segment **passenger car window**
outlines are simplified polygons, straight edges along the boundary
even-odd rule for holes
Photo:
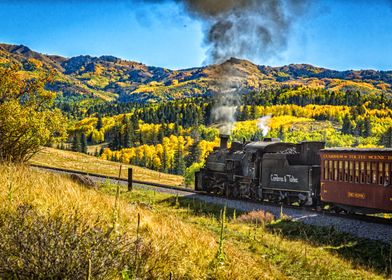
[[[366,164],[366,181],[369,185],[370,184],[372,179],[371,172],[371,164],[372,163],[368,162]]]
[[[372,182],[373,184],[377,184],[377,164],[376,162],[372,162],[371,165],[372,178]]]
[[[389,186],[390,184],[390,163],[385,163],[384,166],[384,186]]]
[[[379,166],[378,175],[379,173],[378,180],[378,184],[382,185],[384,181],[383,180],[383,163],[380,162],[378,166]]]

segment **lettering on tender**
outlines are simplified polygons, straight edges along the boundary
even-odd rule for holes
[[[281,176],[275,173],[271,173],[270,176],[271,183],[272,182],[281,182],[298,183],[299,181],[300,180],[293,175],[289,174],[288,174]]]

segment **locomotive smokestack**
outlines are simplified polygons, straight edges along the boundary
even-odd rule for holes
[[[229,135],[224,134],[220,134],[220,149],[227,149],[228,142],[229,136]]]

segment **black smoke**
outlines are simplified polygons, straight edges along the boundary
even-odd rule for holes
[[[202,21],[204,28],[204,42],[208,50],[205,63],[220,63],[232,57],[242,58],[264,62],[271,58],[278,56],[286,47],[288,38],[295,20],[303,15],[311,3],[310,0],[159,0],[134,0],[133,3],[147,3],[160,4],[170,2],[176,3],[182,6],[187,14],[191,17]]]
[[[254,60],[264,63],[270,59],[279,55],[286,46],[295,19],[301,16],[305,10],[308,0],[180,0],[172,0],[183,7],[186,13],[192,17],[202,21],[204,28],[204,42],[207,47],[207,53],[206,64],[220,64],[232,57]],[[232,79],[234,69],[229,64],[222,64],[219,68],[215,86],[211,90],[214,95],[214,105],[211,116],[214,122],[220,124],[221,133],[230,134],[235,118],[235,113],[241,102],[240,94],[241,86]],[[148,2],[160,3],[169,1],[158,1],[148,0]]]
[[[276,56],[287,46],[287,41],[294,21],[303,14],[309,4],[308,1],[292,0],[177,0],[176,2],[182,4],[189,15],[203,21],[205,30],[205,43],[208,48],[206,63],[220,63],[232,57],[243,58],[254,60],[264,61]]]

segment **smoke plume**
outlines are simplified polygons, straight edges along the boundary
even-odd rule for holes
[[[294,19],[302,14],[308,1],[298,0],[176,0],[183,4],[190,15],[203,20],[205,27],[205,42],[208,48],[207,58],[206,63],[221,63],[231,57],[244,58],[250,59],[265,60],[275,56],[286,47],[288,37]]]
[[[170,2],[174,2],[180,5],[189,16],[202,22],[204,29],[204,42],[207,48],[206,64],[212,64],[221,63],[232,57],[254,60],[264,64],[268,59],[278,55],[286,47],[288,38],[294,21],[304,13],[305,9],[311,4],[311,0],[131,0],[136,3],[143,3],[160,4]],[[148,10],[143,13],[150,13],[155,11]]]
[[[204,28],[204,42],[207,48],[205,64],[220,64],[232,57],[254,60],[265,63],[270,59],[279,55],[281,51],[285,49],[287,41],[294,19],[301,15],[309,0],[165,0],[143,0],[149,2],[158,3],[173,1],[181,5],[190,16],[202,21]],[[235,112],[240,103],[240,93],[241,89],[230,81],[231,71],[230,64],[222,65],[218,75],[217,83],[213,91],[215,105],[212,111],[212,121],[221,124],[221,132],[226,134],[230,133],[232,124],[235,120]]]
[[[232,57],[262,60],[263,61],[275,56],[286,47],[288,35],[294,18],[300,14],[304,7],[306,1],[294,0],[176,0],[182,3],[190,15],[203,21],[205,30],[204,39],[208,49],[205,63],[220,64]],[[221,70],[214,96],[215,105],[212,111],[212,118],[214,122],[221,124],[220,133],[230,134],[232,125],[235,121],[235,113],[240,104],[239,87],[230,83],[230,64]],[[264,121],[262,117],[263,133],[268,134],[268,128],[263,125]]]

